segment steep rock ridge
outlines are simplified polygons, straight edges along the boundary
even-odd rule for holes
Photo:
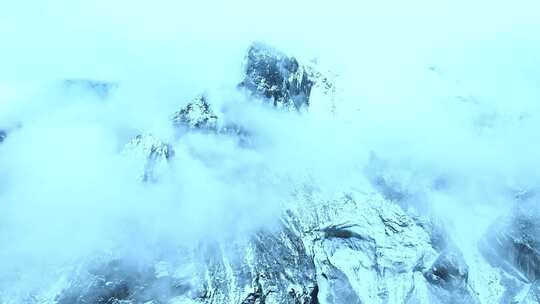
[[[237,138],[240,145],[247,148],[250,144],[250,134],[246,128],[234,123],[225,123],[223,118],[217,115],[213,105],[209,103],[208,98],[204,95],[200,95],[172,115],[171,121],[174,128],[182,132],[204,132],[228,136],[233,136]]]
[[[438,220],[432,216],[427,222],[421,224],[432,236],[432,243],[439,256],[430,268],[423,272],[425,277],[430,283],[429,287],[441,302],[476,303],[538,303],[540,299],[539,287],[537,282],[540,268],[540,229],[538,224],[537,200],[535,191],[521,191],[516,196],[516,206],[510,214],[495,221],[487,234],[475,248],[469,248],[466,256],[460,251],[460,244],[453,243],[452,236],[442,227],[432,226]],[[423,208],[429,207],[429,201],[422,202],[422,191],[444,191],[448,182],[444,177],[423,181],[418,178],[414,180],[414,190],[402,183],[408,178],[397,177],[401,173],[386,169],[390,166],[377,156],[372,155],[368,170],[368,176],[373,186],[387,199],[407,208],[411,202]]]
[[[317,272],[320,293],[319,300],[324,303],[429,303],[430,294],[427,287],[429,283],[422,275],[422,271],[430,265],[436,257],[436,251],[431,247],[429,234],[395,204],[387,201],[377,194],[353,192],[335,200],[327,202],[311,198],[306,206],[308,210],[300,210],[298,214],[303,214],[300,219],[311,233],[305,237],[311,240]]]
[[[392,205],[386,203],[378,197],[359,193],[351,193],[346,196],[330,202],[314,202],[310,208],[315,221],[306,223],[315,232],[313,242],[314,257],[318,270],[321,294],[320,300],[326,303],[375,303],[405,301],[409,292],[414,287],[410,284],[415,267],[425,257],[429,257],[434,254],[428,243],[428,235],[409,219],[405,217]],[[385,209],[386,205],[392,209]]]
[[[423,176],[414,176],[395,170],[392,165],[380,157],[372,153],[366,169],[366,175],[372,187],[386,199],[398,205],[409,213],[415,220],[430,236],[430,242],[438,257],[421,272],[428,283],[427,287],[431,295],[430,302],[437,303],[509,303],[504,293],[515,288],[506,284],[507,277],[499,268],[488,263],[482,254],[480,248],[467,248],[467,254],[462,253],[462,244],[454,240],[452,234],[447,231],[442,220],[429,212],[431,202],[426,199],[426,192],[434,193],[446,190],[449,182],[445,176],[427,178]]]
[[[245,60],[245,73],[244,78],[237,87],[248,92],[251,96],[265,100],[269,102],[278,109],[293,110],[307,109],[314,106],[326,112],[334,112],[338,93],[329,72],[322,72],[315,64],[301,64],[293,57],[288,57],[280,51],[262,43],[253,43],[249,48]],[[217,110],[206,95],[201,94],[171,116],[171,120],[174,127],[183,131],[200,131],[223,135],[229,135],[236,136],[241,146],[250,147],[250,135],[249,126],[243,126],[219,116],[227,113],[217,114]],[[309,101],[313,99],[315,104]]]
[[[261,231],[248,240],[231,243],[223,243],[219,246],[217,258],[205,263],[208,274],[204,286],[206,296],[201,299],[189,299],[209,303],[399,303],[415,303],[411,294],[416,290],[418,299],[426,299],[430,295],[413,285],[413,277],[417,277],[418,285],[427,284],[420,271],[424,265],[434,259],[436,254],[429,244],[429,235],[395,205],[385,201],[380,196],[355,193],[326,202],[305,193],[298,197],[298,204],[284,214],[281,227],[277,230]],[[178,297],[176,303],[182,303],[187,298]]]
[[[171,119],[174,126],[177,127],[183,127],[192,130],[196,129],[201,130],[216,131],[218,127],[218,116],[214,112],[207,100],[207,96],[200,95],[190,102],[185,107],[174,113]]]
[[[323,200],[310,193],[299,193],[296,205],[284,214],[281,225],[274,230],[263,230],[246,239],[239,239],[210,242],[203,242],[196,246],[183,248],[177,253],[181,258],[177,262],[156,261],[154,275],[145,270],[141,273],[129,268],[109,274],[110,266],[82,282],[94,282],[81,294],[80,283],[75,283],[61,299],[77,297],[84,298],[93,297],[97,294],[110,296],[106,303],[140,303],[142,295],[147,295],[152,288],[147,286],[160,286],[162,298],[156,296],[144,298],[152,303],[370,303],[477,303],[462,284],[468,270],[450,254],[438,254],[430,242],[430,235],[412,218],[405,213],[396,205],[383,199],[380,195],[354,192],[330,201]]]
[[[206,265],[206,279],[204,283],[205,295],[202,303],[316,303],[316,291],[315,270],[313,262],[297,232],[293,231],[285,222],[282,227],[276,231],[260,231],[250,238],[245,240],[237,240],[231,243],[220,242],[218,252]]]
[[[276,108],[293,109],[307,108],[310,106],[311,94],[316,93],[317,101],[322,103],[329,99],[332,101],[330,112],[335,106],[334,102],[337,94],[337,88],[329,76],[318,69],[315,64],[301,64],[293,57],[289,57],[267,45],[260,43],[254,43],[249,47],[245,62],[245,72],[244,79],[238,84],[238,88],[246,90],[253,96],[270,101]],[[225,130],[238,129],[239,127],[230,125],[220,126],[220,119],[206,95],[199,95],[181,109],[173,114],[171,119],[174,126],[187,128],[191,130]]]
[[[284,54],[268,46],[261,43],[254,43],[249,47],[246,58],[245,69],[245,78],[239,85],[240,88],[245,88],[255,96],[263,98],[278,108],[293,109],[298,109],[309,106],[309,98],[314,81],[310,78],[305,67],[301,66],[294,57],[288,57]]]
[[[429,244],[429,235],[398,207],[375,194],[352,193],[328,202],[307,194],[298,198],[298,204],[284,214],[281,225],[275,229],[259,231],[249,238],[200,243],[196,246],[183,248],[178,252],[179,261],[156,261],[153,274],[148,269],[138,270],[134,267],[122,268],[120,261],[112,261],[110,265],[92,270],[90,275],[73,281],[68,289],[58,298],[60,303],[84,303],[89,300],[98,303],[174,303],[284,303],[290,304],[341,303],[430,303],[429,282],[422,274],[422,270],[432,263],[437,254]],[[150,292],[159,286],[161,298]]]

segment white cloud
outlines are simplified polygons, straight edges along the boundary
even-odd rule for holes
[[[331,193],[359,185],[371,151],[390,163],[388,170],[410,191],[425,191],[425,201],[457,227],[471,219],[462,215],[479,209],[470,216],[496,216],[508,202],[507,189],[536,188],[539,183],[536,132],[539,128],[540,64],[537,39],[540,30],[536,1],[509,2],[415,1],[406,3],[346,1],[294,2],[208,1],[161,1],[141,4],[124,1],[24,1],[4,3],[0,9],[0,33],[3,46],[0,61],[0,127],[13,130],[0,148],[0,235],[4,268],[32,263],[39,265],[53,255],[58,263],[82,257],[95,250],[124,245],[137,246],[163,238],[185,240],[269,224],[275,219],[293,186],[287,180],[302,181],[308,177]],[[249,42],[262,39],[306,61],[317,56],[321,65],[336,71],[341,92],[337,119],[311,114],[279,113],[251,103],[232,91],[241,76],[241,61]],[[238,148],[230,139],[211,135],[192,134],[174,142],[168,117],[183,104],[205,90],[216,105],[229,105],[228,118],[248,126],[254,135],[255,150]],[[177,153],[169,173],[159,184],[141,185],[135,178],[138,174],[120,152],[130,137],[146,130],[172,142]],[[69,78],[87,78],[118,82],[120,88],[105,102],[83,94],[65,94],[58,81]],[[449,188],[441,193],[424,188],[441,175],[449,180]]]

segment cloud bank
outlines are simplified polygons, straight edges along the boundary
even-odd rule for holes
[[[0,146],[0,260],[1,287],[13,286],[17,278],[26,285],[29,278],[100,251],[116,250],[138,252],[140,259],[162,246],[239,233],[275,224],[296,186],[307,182],[331,195],[383,177],[413,211],[435,213],[443,218],[457,240],[473,244],[495,217],[513,208],[515,192],[538,189],[540,161],[536,155],[540,144],[535,139],[539,125],[540,72],[538,4],[532,1],[506,3],[453,1],[436,5],[423,0],[405,4],[347,1],[311,3],[277,1],[260,6],[247,1],[202,1],[195,3],[164,1],[139,5],[121,1],[113,4],[103,1],[20,1],[1,5],[0,32],[4,46],[0,58],[0,128],[9,133]],[[338,90],[335,112],[280,113],[251,100],[234,89],[242,76],[242,60],[248,44],[256,40],[263,40],[307,62],[315,57],[320,66],[333,72]],[[240,148],[232,138],[194,132],[178,138],[170,123],[170,115],[202,91],[209,95],[219,111],[226,110],[227,118],[247,127],[253,135],[254,149]],[[176,157],[158,183],[144,185],[136,179],[138,166],[123,154],[124,145],[134,136],[148,132],[173,145]],[[101,98],[86,88],[67,89],[64,79],[97,79],[118,84],[107,98]]]

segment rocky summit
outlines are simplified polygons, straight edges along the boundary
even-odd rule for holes
[[[263,98],[278,108],[297,109],[309,106],[309,98],[314,81],[310,77],[305,67],[301,66],[294,57],[288,57],[281,52],[261,43],[254,43],[249,49],[247,53],[245,65],[245,77],[238,87],[247,89],[251,94]]]

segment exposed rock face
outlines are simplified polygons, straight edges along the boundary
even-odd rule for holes
[[[246,239],[202,242],[194,246],[185,247],[178,252],[179,259],[172,262],[156,261],[153,272],[132,267],[121,270],[107,266],[81,281],[91,282],[90,287],[82,290],[80,280],[74,281],[59,299],[76,299],[107,295],[108,299],[98,303],[154,303],[278,303],[297,304],[334,303],[480,303],[479,299],[468,284],[468,268],[461,257],[450,251],[438,253],[431,245],[429,233],[396,205],[387,201],[376,193],[369,194],[354,192],[327,202],[308,194],[298,197],[298,204],[285,212],[281,225],[275,229],[261,231]],[[159,286],[159,296],[150,292]]]
[[[247,90],[252,96],[271,102],[276,108],[290,110],[310,107],[310,95],[315,91],[315,99],[323,106],[325,111],[333,111],[336,92],[335,86],[327,76],[312,65],[302,65],[293,57],[289,57],[267,45],[260,43],[255,43],[250,46],[246,58],[244,79],[237,87]],[[249,126],[243,126],[233,122],[226,121],[218,115],[210,100],[205,95],[201,95],[196,97],[185,106],[173,114],[171,119],[174,127],[183,130],[208,132],[237,137],[241,146],[247,147],[251,145]]]
[[[396,206],[385,201],[377,195],[367,195],[357,193],[332,201],[319,201],[309,197],[299,198],[301,204],[285,213],[280,229],[261,231],[248,239],[206,243],[183,251],[183,259],[160,275],[144,276],[127,269],[119,279],[108,279],[110,267],[103,273],[97,274],[91,281],[105,281],[91,285],[95,290],[91,294],[105,294],[110,296],[107,303],[122,300],[138,303],[137,297],[145,287],[154,285],[159,278],[168,277],[169,285],[162,288],[169,293],[172,303],[310,303],[415,303],[414,297],[421,299],[427,296],[415,285],[428,284],[421,274],[421,266],[433,259],[437,255],[429,243],[429,235]],[[75,291],[68,289],[69,298],[73,299]],[[71,286],[74,290],[80,289],[80,284],[76,283]],[[153,299],[157,303],[166,303],[159,300]],[[140,277],[146,278],[142,283]]]
[[[214,112],[204,95],[202,95],[197,97],[183,108],[174,114],[172,118],[173,125],[176,127],[184,127],[190,129],[194,129],[216,131],[217,129],[218,116]]]
[[[174,127],[183,131],[188,131],[206,132],[228,136],[233,136],[237,138],[240,145],[246,147],[250,145],[250,134],[247,129],[237,124],[231,123],[224,123],[223,118],[217,115],[214,108],[209,102],[206,96],[200,95],[178,111],[174,113],[171,119]]]
[[[298,109],[309,106],[309,99],[312,87],[314,83],[310,77],[305,67],[301,66],[294,57],[288,57],[284,54],[266,45],[259,43],[255,43],[249,48],[245,65],[245,78],[238,86],[246,89],[254,95],[265,99],[272,103],[275,107],[290,109]]]
[[[411,295],[417,288],[414,281],[415,273],[419,272],[423,265],[433,259],[436,253],[429,244],[429,235],[409,217],[404,214],[397,206],[384,200],[380,196],[352,193],[335,201],[318,203],[312,202],[311,211],[313,215],[310,225],[316,233],[313,243],[315,262],[319,278],[320,298],[321,303],[406,303]],[[425,297],[424,293],[417,297]],[[426,283],[422,278],[422,284]]]
[[[206,271],[210,272],[209,280],[204,283],[205,295],[202,303],[313,303],[316,299],[316,291],[314,291],[317,287],[313,262],[300,237],[288,224],[284,223],[281,229],[272,232],[264,231],[257,233],[250,239],[231,243],[221,243],[216,251],[218,254],[211,259]],[[299,271],[290,271],[291,267]]]

